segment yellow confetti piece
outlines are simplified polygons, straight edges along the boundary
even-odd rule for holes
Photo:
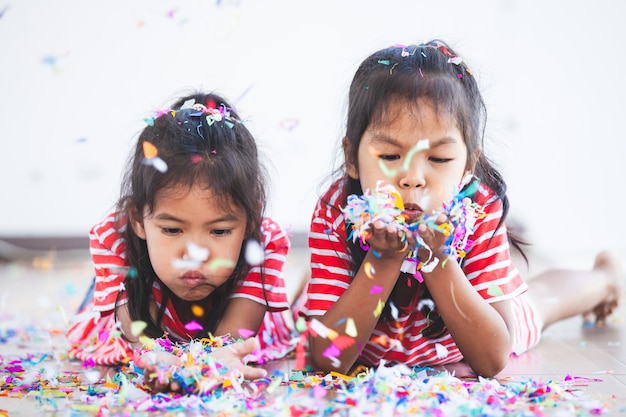
[[[204,311],[203,307],[195,304],[191,307],[192,314],[197,317],[201,317],[204,315]]]
[[[379,317],[381,314],[385,304],[382,300],[379,299],[377,307],[374,311],[374,313],[373,313],[375,317]]]
[[[277,379],[273,379],[272,381],[266,389],[267,392],[271,394],[281,385],[282,381],[282,379],[280,378],[275,378]]]
[[[364,270],[366,274],[367,277],[371,279],[374,279],[373,275],[375,274],[375,271],[370,262],[366,262],[364,265]]]
[[[349,336],[356,337],[358,333],[356,329],[356,323],[355,325],[354,320],[351,316],[346,322],[346,334]]]
[[[348,336],[355,337],[357,336],[358,332],[353,318],[348,318],[346,322],[346,326],[345,331]]]
[[[143,141],[142,146],[143,144],[143,149],[144,155],[147,159],[151,159],[157,156],[158,155],[158,151],[156,147],[151,143],[147,141]]]
[[[331,340],[335,339],[338,335],[339,334],[335,331],[329,328],[327,330],[327,337]]]
[[[131,323],[130,330],[132,335],[135,336],[139,336],[147,326],[147,323],[143,321],[134,321]]]
[[[152,349],[155,347],[156,343],[152,338],[142,335],[140,336],[139,337],[139,341],[148,349]]]
[[[341,378],[345,380],[351,380],[354,378],[352,377],[335,371],[331,371],[330,374],[332,376]]]

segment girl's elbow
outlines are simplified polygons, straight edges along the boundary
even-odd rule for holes
[[[316,349],[312,344],[310,347],[310,358],[313,366],[316,371],[328,373],[329,372],[336,372],[344,374],[350,370],[351,364],[346,364],[338,358],[340,362],[332,361],[327,358],[321,353],[324,350]]]
[[[491,355],[490,354],[486,360],[481,360],[479,364],[476,364],[476,366],[472,366],[472,368],[476,374],[486,378],[493,378],[497,375],[502,372],[508,363],[509,357],[509,353],[503,352]]]

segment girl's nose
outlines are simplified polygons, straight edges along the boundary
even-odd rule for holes
[[[412,164],[414,166],[411,166],[400,174],[399,185],[405,189],[425,187],[425,179],[422,171],[417,167]]]

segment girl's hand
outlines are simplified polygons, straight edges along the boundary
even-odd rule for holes
[[[389,259],[395,258],[398,259],[404,259],[409,245],[415,245],[415,240],[410,231],[405,231],[399,230],[392,225],[387,225],[380,221],[376,221],[370,225],[370,230],[371,234],[366,240],[371,249],[375,250],[382,257]]]
[[[140,361],[137,361],[136,365],[143,369],[144,381],[146,385],[150,388],[152,392],[179,392],[181,388],[177,382],[172,382],[160,381],[159,374],[159,370],[163,368],[163,364],[169,367],[179,364],[179,358],[172,354],[165,352],[150,352],[142,355]]]
[[[431,256],[439,257],[445,253],[446,245],[445,243],[448,238],[445,234],[428,226],[425,224],[420,224],[418,230],[419,235],[427,246],[433,251],[432,255],[426,247],[420,247],[418,251],[418,257],[421,262],[428,262]],[[450,221],[445,214],[439,214],[434,223],[439,226],[446,224]]]
[[[250,366],[244,363],[243,358],[258,349],[258,342],[253,337],[242,342],[237,342],[230,345],[219,348],[211,352],[210,356],[224,365],[231,370],[239,370],[245,379],[256,379],[265,377],[268,372],[264,369]],[[179,358],[174,355],[164,352],[159,352],[155,358],[153,354],[144,354],[142,358],[144,374],[144,381],[153,392],[181,392],[181,387],[176,381],[162,381],[159,377],[159,369],[163,369],[163,363],[166,367],[180,365]]]
[[[221,348],[217,349],[211,353],[211,356],[225,365],[230,369],[236,369],[241,372],[245,379],[256,379],[265,377],[267,373],[266,369],[249,366],[243,360],[245,356],[252,353],[259,348],[257,340],[254,338],[249,338],[242,342],[237,342]]]

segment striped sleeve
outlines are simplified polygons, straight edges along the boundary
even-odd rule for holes
[[[499,225],[502,218],[503,208],[501,200],[494,198],[493,193],[484,188],[480,188],[475,198],[476,202],[482,205],[485,217],[477,221],[475,232],[472,237],[474,243],[463,262],[462,267],[468,279],[479,294],[490,303],[514,298],[527,290],[527,285],[522,278],[511,260],[506,225],[503,223]]]
[[[347,245],[344,218],[339,208],[342,196],[340,183],[335,183],[323,197],[318,201],[313,214],[309,234],[309,246],[311,253],[311,276],[307,291],[307,300],[302,308],[301,313],[306,316],[319,316],[324,315],[346,290],[351,282],[353,273],[351,269],[351,259]]]
[[[246,298],[265,305],[267,300],[269,311],[276,312],[285,310],[289,308],[284,279],[284,273],[283,269],[290,246],[290,242],[288,236],[278,223],[269,218],[264,218],[261,227],[265,259],[261,265],[253,267],[244,280],[239,281],[237,287],[231,296],[233,298]]]
[[[100,223],[91,228],[90,235],[90,251],[95,270],[94,306],[93,307],[95,311],[110,311],[114,309],[116,300],[119,292],[124,290],[124,273],[126,266],[126,260],[125,245],[122,235],[123,229],[118,231],[117,225],[121,215],[113,213]]]

